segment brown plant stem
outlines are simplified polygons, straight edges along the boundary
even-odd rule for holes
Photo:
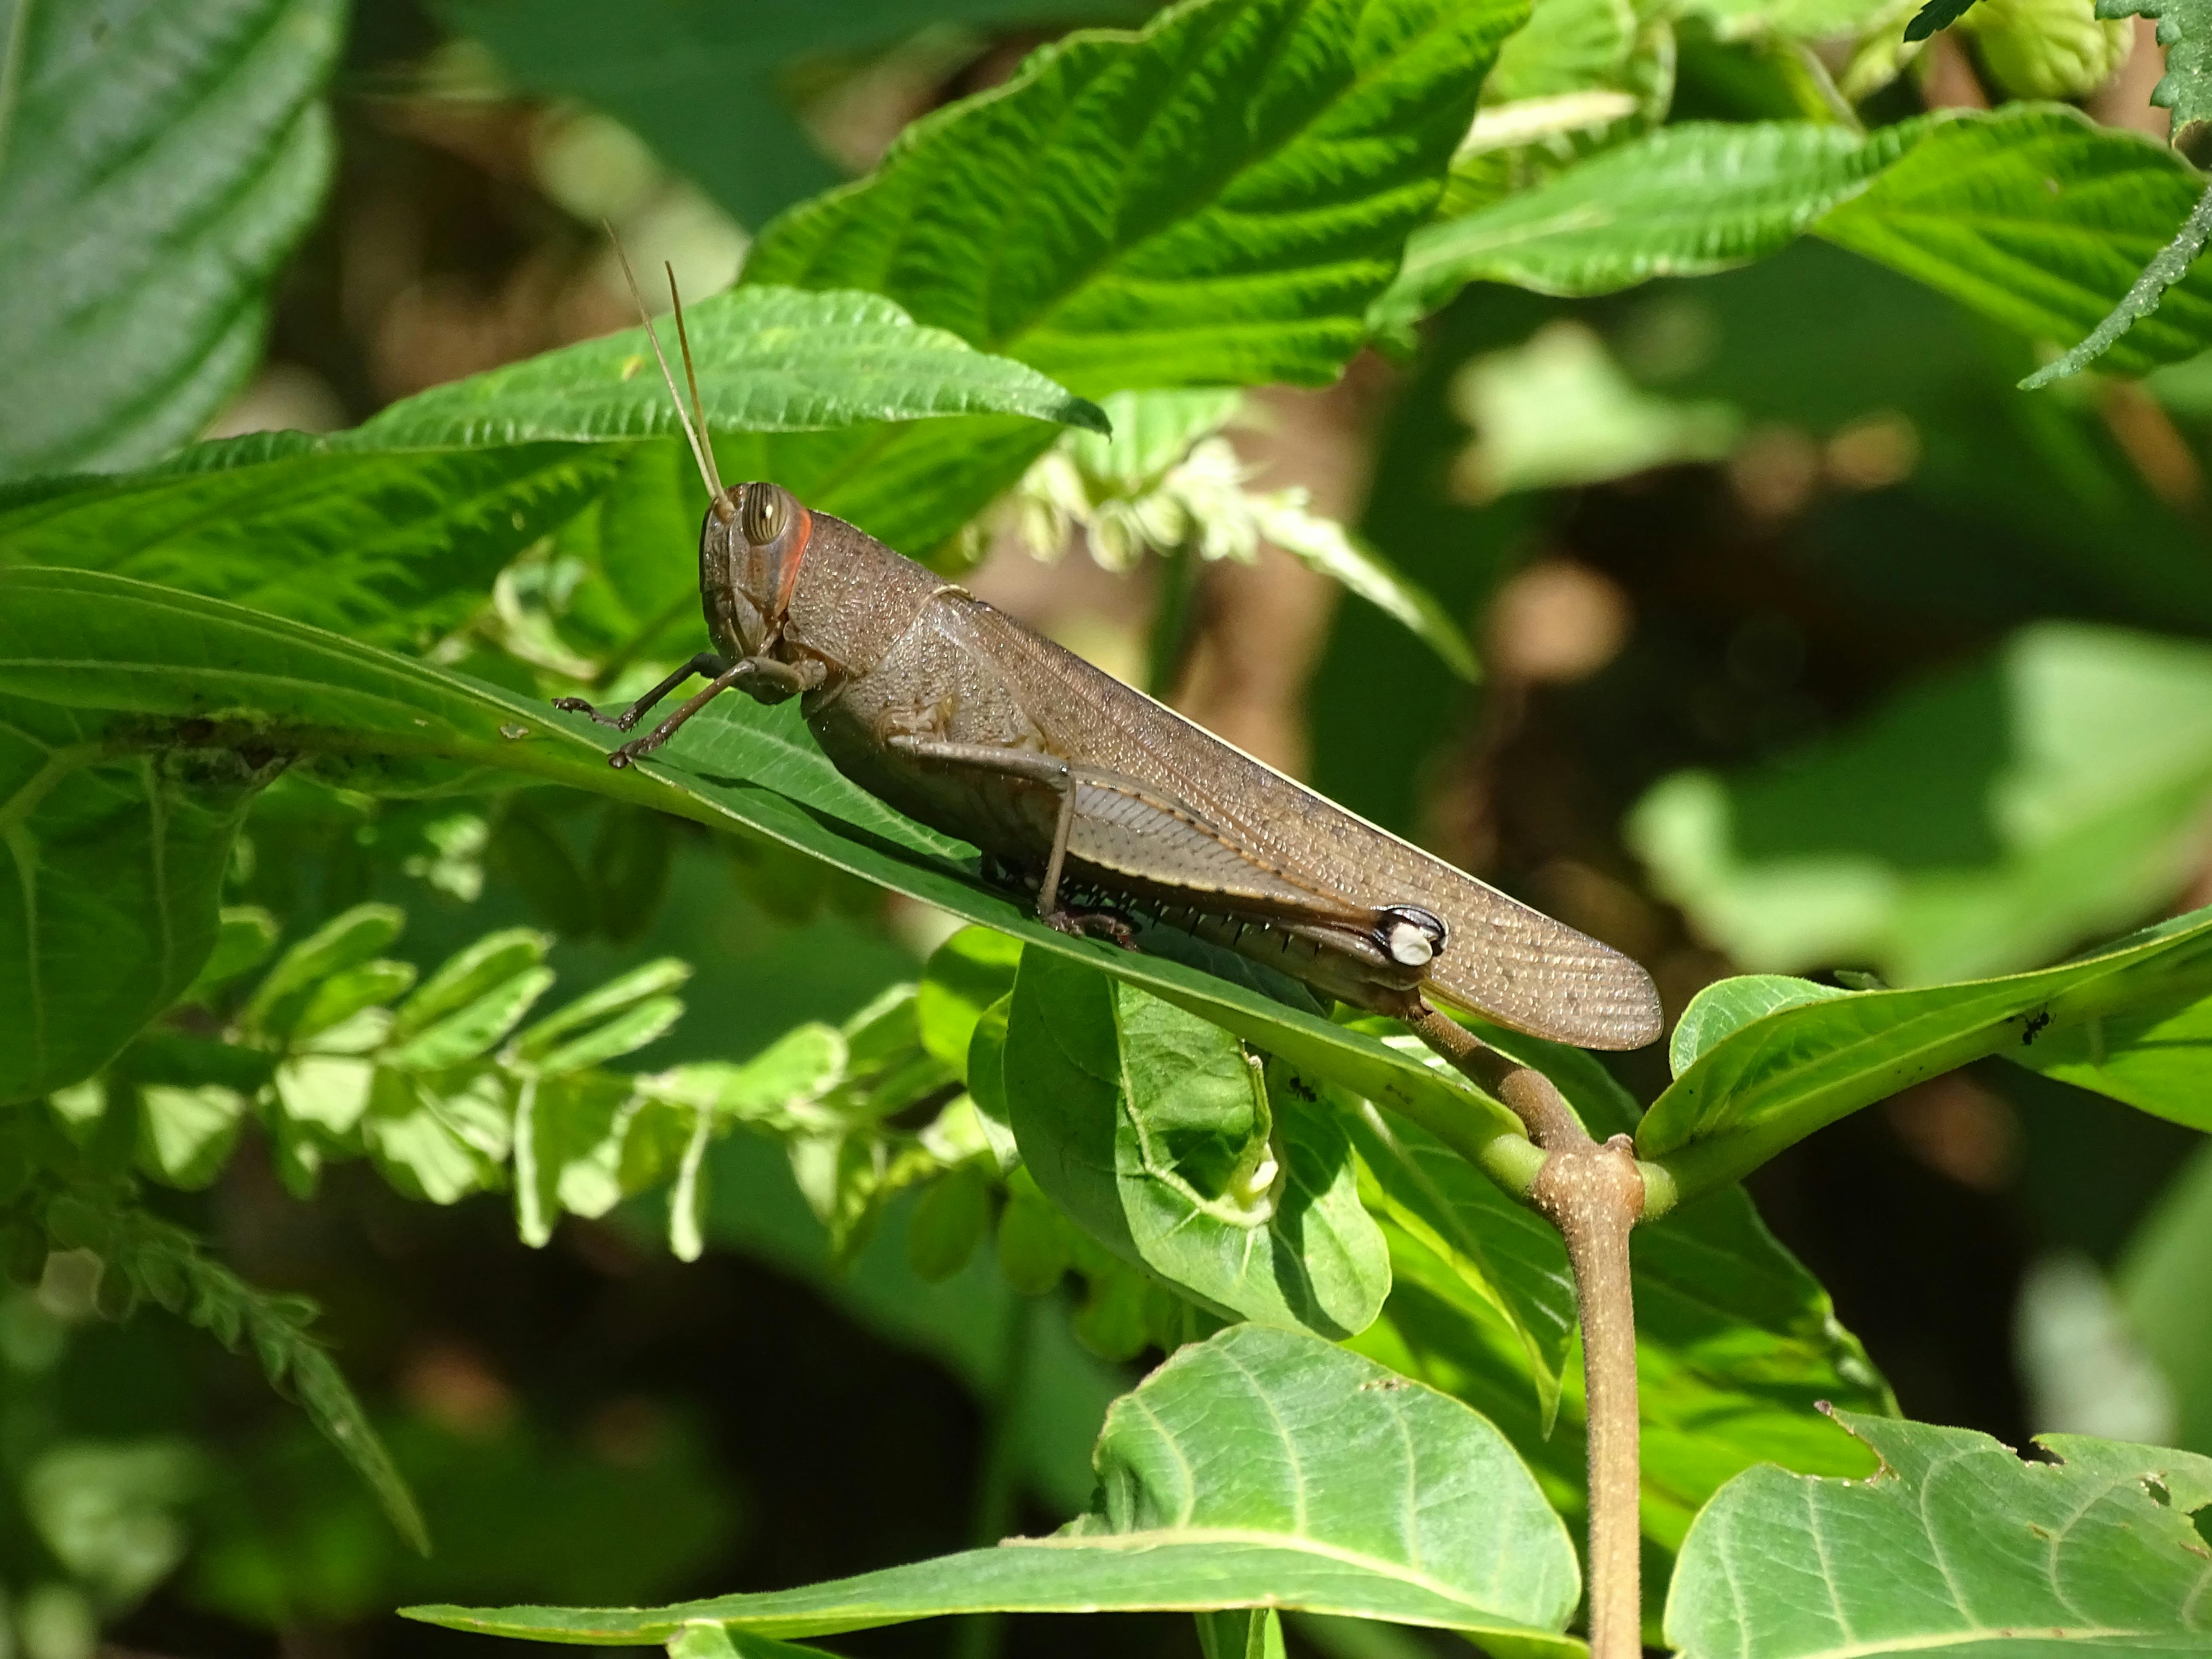
[[[1589,1135],[1550,1079],[1501,1055],[1442,1013],[1427,1009],[1406,1022],[1429,1046],[1516,1113],[1546,1157],[1529,1195],[1533,1206],[1559,1230],[1565,1244],[1575,1282],[1583,1350],[1589,1485],[1588,1604],[1591,1659],[1637,1659],[1641,1653],[1639,1419],[1629,1237],[1644,1211],[1645,1187],[1629,1136],[1619,1135],[1601,1145]]]

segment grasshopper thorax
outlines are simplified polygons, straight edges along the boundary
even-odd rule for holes
[[[736,485],[718,496],[705,516],[701,532],[700,583],[706,623],[720,651],[734,659],[755,656],[771,649],[782,633],[812,526],[812,514],[787,491],[773,483],[754,482]]]

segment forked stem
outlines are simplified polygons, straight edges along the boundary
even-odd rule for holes
[[[1547,1156],[1529,1194],[1532,1203],[1563,1236],[1575,1281],[1584,1360],[1589,1499],[1589,1624],[1592,1659],[1638,1659],[1641,1653],[1639,1416],[1629,1239],[1645,1207],[1645,1188],[1630,1138],[1621,1134],[1601,1145],[1590,1137],[1550,1079],[1507,1060],[1441,1012],[1425,1010],[1407,1023],[1429,1046],[1514,1112]]]

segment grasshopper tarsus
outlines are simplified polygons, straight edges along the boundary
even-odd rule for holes
[[[634,716],[628,711],[619,715],[611,715],[602,712],[583,697],[564,696],[553,699],[551,706],[559,711],[582,714],[598,724],[626,732],[634,722]]]
[[[1135,930],[1127,914],[1111,909],[1089,910],[1058,909],[1041,918],[1057,931],[1080,938],[1103,937],[1124,950],[1138,950]]]

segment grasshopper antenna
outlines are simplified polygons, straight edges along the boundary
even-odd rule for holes
[[[723,498],[723,489],[708,433],[708,423],[696,380],[692,353],[690,347],[678,289],[671,262],[663,262],[669,283],[674,318],[678,332],[680,354],[684,366],[697,428],[702,437],[700,446],[714,498],[719,503]]]
[[[647,336],[703,483],[709,489],[713,508],[717,515],[726,521],[734,514],[724,494],[700,427],[695,427],[664,353],[627,256],[610,225],[606,227],[627,283]],[[688,347],[686,352],[687,374],[690,368]],[[704,418],[702,408],[701,427]]]

